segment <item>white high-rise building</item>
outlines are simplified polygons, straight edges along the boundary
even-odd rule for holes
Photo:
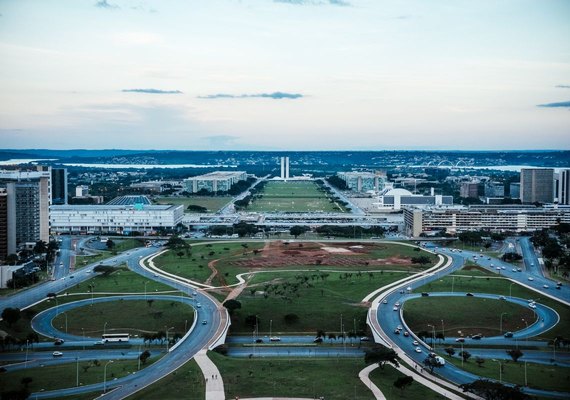
[[[559,172],[558,185],[558,199],[559,204],[564,205],[570,205],[570,169],[564,169]]]
[[[281,157],[280,160],[281,173],[280,175],[281,179],[285,180],[289,179],[289,157]]]

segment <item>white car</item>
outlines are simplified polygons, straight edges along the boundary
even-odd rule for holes
[[[59,351],[54,351],[52,354],[53,357],[59,357],[63,356],[63,353]]]
[[[422,351],[420,347],[416,347],[415,350],[417,353],[421,353]]]
[[[387,299],[383,300],[383,304],[387,304],[389,302],[386,300]]]
[[[548,289],[549,287],[549,285],[545,284],[544,283],[543,288]]]
[[[394,306],[393,309],[393,311],[398,311],[398,307]]]
[[[517,270],[518,269],[514,268],[513,267],[512,272],[517,272]]]
[[[397,301],[394,305],[395,307],[399,307],[400,305],[399,301],[398,303]]]
[[[411,343],[415,346],[418,346],[419,344],[419,342],[418,341],[414,341]]]
[[[270,341],[274,342],[279,341],[281,341],[281,338],[276,336],[272,336],[271,338],[270,336]]]
[[[536,309],[536,305],[534,304],[529,304],[529,307],[532,309]]]
[[[197,303],[196,306],[197,308],[201,308],[201,303]]]
[[[533,281],[535,279],[532,277],[528,277],[528,278],[529,281]]]

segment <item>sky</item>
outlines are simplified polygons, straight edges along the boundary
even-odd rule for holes
[[[0,0],[0,148],[239,150],[343,150],[440,149],[477,150],[512,149],[570,149],[570,1],[566,0],[406,0]]]

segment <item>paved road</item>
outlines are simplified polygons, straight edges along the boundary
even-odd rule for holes
[[[422,294],[413,294],[401,293],[399,289],[394,291],[386,297],[387,304],[381,304],[377,313],[377,317],[383,329],[393,342],[415,361],[421,364],[426,357],[430,350],[425,346],[420,346],[421,354],[415,351],[416,346],[412,344],[414,337],[405,337],[401,334],[394,334],[395,328],[400,325],[407,329],[405,323],[402,318],[400,309],[393,311],[394,304],[398,302],[402,305],[407,299],[420,297]],[[549,329],[558,322],[558,316],[554,311],[547,307],[537,304],[536,312],[539,316],[536,321],[527,328],[515,333],[517,339],[535,336]],[[449,255],[452,259],[452,264],[443,274],[449,274],[461,268],[466,258],[473,259],[472,255],[477,255],[477,262],[490,269],[500,265],[498,260],[479,257],[480,254],[469,252],[456,253],[448,249],[440,249],[440,251]],[[448,362],[443,368],[438,368],[435,372],[442,377],[458,384],[468,383],[480,378],[479,376],[467,372]],[[525,388],[526,392],[533,395],[563,397],[569,397],[570,393],[561,393]],[[440,274],[432,274],[425,276],[418,284],[410,285],[412,289],[440,278]],[[506,298],[511,301],[527,307],[527,299]],[[430,293],[431,296],[461,295],[465,297],[465,293],[447,293]],[[475,296],[493,299],[498,299],[498,295],[475,293]],[[512,279],[520,279],[525,277],[521,273],[508,271],[512,274]],[[434,330],[440,330],[441,326],[440,321],[433,321]],[[507,270],[506,265],[504,270],[500,269],[503,274]],[[433,329],[426,326],[426,330]],[[406,288],[407,284],[401,287]],[[492,268],[490,263],[494,263]]]

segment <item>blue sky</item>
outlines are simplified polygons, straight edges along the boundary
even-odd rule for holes
[[[570,149],[570,1],[448,0],[421,1],[345,0],[0,0],[0,136],[3,148],[84,148],[309,150],[348,149]]]

